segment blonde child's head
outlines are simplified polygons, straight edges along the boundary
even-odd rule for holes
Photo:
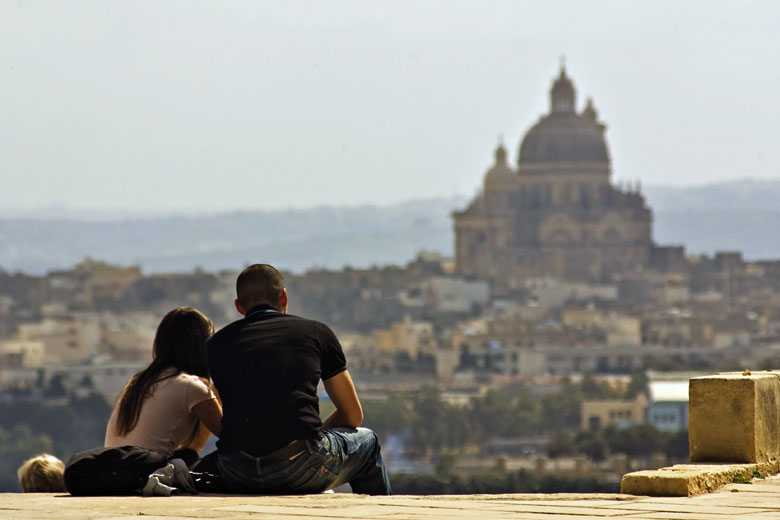
[[[53,455],[43,454],[26,460],[17,471],[18,478],[23,492],[66,492],[64,482],[64,465],[62,461]]]

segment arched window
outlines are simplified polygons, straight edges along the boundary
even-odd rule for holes
[[[622,241],[622,235],[618,230],[613,227],[607,229],[603,236],[603,241],[606,243],[618,243]]]

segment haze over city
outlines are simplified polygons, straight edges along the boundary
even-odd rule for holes
[[[0,4],[0,181],[0,492],[43,489],[25,482],[36,453],[89,463],[100,445],[111,479],[81,474],[78,461],[67,466],[85,494],[169,494],[189,476],[180,463],[129,471],[127,489],[109,489],[123,471],[108,462],[119,445],[147,451],[155,460],[213,451],[219,436],[218,465],[194,465],[203,491],[318,492],[348,479],[355,493],[390,492],[379,449],[397,495],[498,493],[503,514],[509,493],[602,493],[587,505],[604,504],[610,493],[686,496],[775,474],[780,455],[777,369],[780,365],[780,241],[773,240],[780,215],[780,98],[780,5],[776,2],[501,1],[337,2],[75,2]],[[46,511],[60,511],[58,495],[43,498]],[[324,451],[355,444],[358,452]],[[149,514],[120,506],[119,514]],[[265,479],[287,473],[290,483]]]
[[[614,178],[651,185],[699,185],[742,178],[779,179],[780,136],[774,127],[779,118],[780,4],[769,1],[723,2],[449,2],[441,1],[370,4],[355,1],[279,3],[259,2],[119,3],[77,1],[65,3],[5,3],[0,9],[0,27],[7,43],[0,47],[2,87],[0,129],[3,214],[43,210],[212,213],[240,209],[302,208],[323,205],[392,204],[411,199],[474,195],[501,135],[514,163],[520,138],[547,108],[549,88],[562,56],[577,88],[578,109],[592,96],[601,120],[605,122]]]

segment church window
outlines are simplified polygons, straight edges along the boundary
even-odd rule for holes
[[[562,202],[561,191],[562,191],[558,185],[553,185],[551,191],[551,195],[553,204],[558,205],[560,205],[563,201]]]
[[[579,195],[579,191],[575,185],[572,184],[568,186],[568,190],[567,203],[576,203],[578,200]]]
[[[562,229],[557,229],[548,235],[547,241],[553,243],[569,243],[573,241],[571,236],[566,230]]]
[[[620,233],[617,229],[613,228],[609,228],[604,234],[604,241],[613,243],[622,241],[622,237]]]
[[[582,183],[579,187],[579,201],[580,205],[584,208],[588,207],[590,202],[588,190],[586,185]]]
[[[541,202],[541,196],[540,191],[538,187],[535,187],[532,191],[530,199],[531,206],[535,208],[540,206]]]
[[[543,189],[543,197],[542,201],[543,203],[548,205],[551,203],[552,199],[552,191],[550,186],[544,186]]]

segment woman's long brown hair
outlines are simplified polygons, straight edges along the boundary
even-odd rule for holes
[[[117,435],[122,436],[133,430],[137,424],[143,402],[151,393],[152,386],[158,382],[175,376],[182,372],[200,377],[209,378],[205,355],[205,342],[214,332],[213,323],[201,312],[191,307],[179,307],[169,312],[159,324],[154,341],[153,360],[149,366],[132,377],[119,404],[116,431]],[[170,368],[174,370],[163,377],[162,373]]]

